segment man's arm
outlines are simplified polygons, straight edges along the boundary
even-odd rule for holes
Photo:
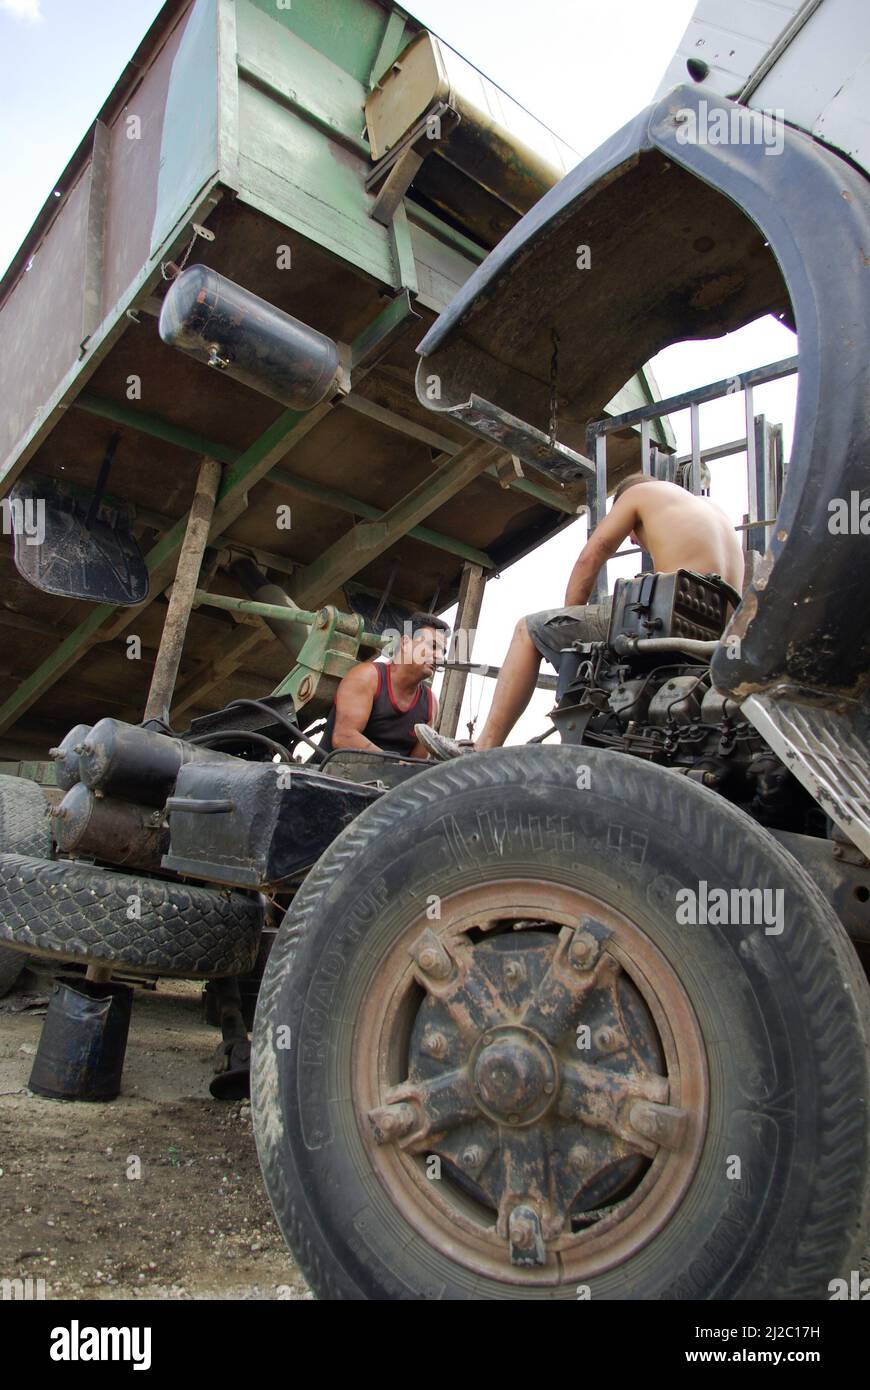
[[[573,568],[568,581],[565,598],[565,606],[585,604],[588,600],[600,569],[617,551],[622,543],[630,534],[638,522],[638,509],[631,496],[636,489],[632,488],[616,501],[609,512],[593,531]]]
[[[380,748],[362,733],[370,718],[378,682],[378,675],[373,663],[367,662],[354,666],[340,682],[335,700],[336,714],[332,735],[332,744],[335,749],[346,748],[380,752]]]

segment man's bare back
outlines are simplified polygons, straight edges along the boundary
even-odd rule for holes
[[[731,523],[722,509],[708,499],[699,497],[672,483],[652,481],[638,484],[623,495],[612,510],[624,503],[635,506],[637,519],[632,529],[638,539],[651,554],[656,572],[669,573],[681,568],[703,574],[716,573],[740,592],[743,576],[743,557],[740,545]]]
[[[591,534],[570,575],[565,598],[566,607],[587,603],[598,572],[616,553],[623,541],[630,537],[651,554],[656,572],[671,573],[682,568],[705,574],[718,574],[738,591],[742,589],[743,559],[740,544],[725,513],[708,499],[698,497],[673,483],[640,477],[625,480],[610,510]]]

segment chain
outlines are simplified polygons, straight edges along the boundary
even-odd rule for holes
[[[551,328],[551,338],[553,347],[550,364],[550,405],[549,428],[549,441],[551,449],[555,446],[557,427],[557,391],[558,369],[559,335],[556,329]]]
[[[172,261],[161,263],[161,274],[163,279],[169,281],[178,277],[184,269],[201,232],[195,227],[192,237],[179,263]]]

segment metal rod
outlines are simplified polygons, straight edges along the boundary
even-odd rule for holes
[[[444,664],[444,670],[456,670],[483,677],[496,679],[501,671],[502,667],[492,665],[453,661],[448,659]],[[548,690],[555,690],[557,686],[557,677],[544,674],[538,674],[535,687]]]
[[[184,537],[180,548],[175,577],[145,709],[144,720],[162,720],[168,723],[170,706],[178,673],[185,638],[203,558],[215,509],[221,477],[221,464],[207,456],[201,463]]]
[[[663,652],[678,651],[689,655],[710,656],[716,651],[720,644],[717,640],[707,641],[674,637],[668,638],[651,638],[629,639],[626,646],[626,651],[648,652]]]
[[[746,449],[746,437],[723,444],[701,449],[699,456],[702,462],[717,460],[744,453]],[[692,461],[692,452],[676,457],[675,462],[678,468]]]
[[[259,602],[211,592],[197,588],[194,594],[194,606],[203,605],[233,612],[237,612],[284,621],[300,622],[312,625],[318,616],[315,612],[294,607]]]
[[[640,435],[641,445],[641,470],[645,476],[651,476],[650,438],[651,422],[649,419],[644,419],[641,423]]]
[[[305,623],[311,626],[317,621],[318,612],[287,606],[258,602],[196,589],[193,596],[193,606],[209,606],[230,611],[244,613],[280,621]],[[380,648],[384,642],[384,638],[378,634],[364,630],[360,635],[360,645]]]
[[[699,407],[698,403],[693,403],[690,408],[691,454],[691,490],[694,495],[700,495],[701,489],[700,433],[699,412]]]
[[[746,455],[748,510],[748,517],[751,522],[756,521],[760,515],[756,465],[756,438],[755,433],[753,392],[751,387],[746,389],[744,396],[744,406],[747,438]]]
[[[734,375],[706,386],[694,389],[615,416],[602,418],[589,424],[588,431],[594,434],[607,433],[639,423],[645,419],[652,419],[688,408],[694,402],[703,403],[734,393]],[[736,378],[739,383],[738,389],[744,389],[769,382],[797,372],[798,368],[797,356],[743,372]]]
[[[607,482],[607,444],[606,435],[600,433],[595,439],[595,452],[594,456],[595,472],[593,484],[587,483],[587,500],[589,504],[589,533],[593,530],[606,515]],[[605,563],[599,570],[594,583],[591,598],[592,602],[600,602],[608,593],[607,567]]]

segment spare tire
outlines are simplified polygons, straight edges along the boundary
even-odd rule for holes
[[[30,954],[93,964],[123,966],[126,972],[199,979],[248,972],[256,960],[263,919],[262,898],[235,891],[202,887],[115,872],[76,861],[50,860],[0,853],[0,940],[12,942]]]
[[[39,785],[27,779],[0,775],[0,851],[51,858],[52,846],[48,804]],[[0,998],[4,997],[15,985],[27,963],[26,958],[21,952],[0,947]]]
[[[772,836],[716,794],[666,769],[592,748],[520,747],[470,755],[422,773],[380,799],[342,832],[306,879],[278,933],[259,996],[252,1062],[252,1104],[261,1168],[281,1231],[316,1294],[326,1299],[827,1299],[831,1281],[859,1267],[868,1212],[868,987],[845,931],[817,889]],[[725,890],[730,922],[706,910],[712,890]]]

